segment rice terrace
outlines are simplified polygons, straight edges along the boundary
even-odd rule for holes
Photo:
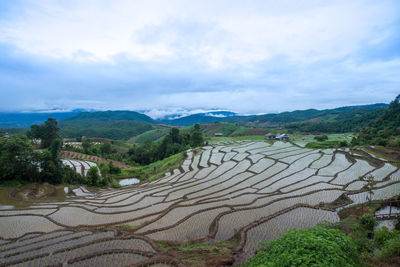
[[[400,0],[288,0],[284,1],[264,0],[238,1],[226,0],[57,0],[0,0],[0,267],[139,266],[150,267],[400,267]]]
[[[93,191],[80,187],[62,201],[49,201],[30,203],[18,207],[1,205],[0,217],[0,266],[114,266],[118,265],[149,266],[184,266],[185,262],[167,248],[187,244],[201,249],[203,242],[217,251],[221,248],[218,244],[227,244],[226,258],[215,258],[214,264],[232,261],[239,263],[251,256],[257,248],[260,241],[275,239],[290,229],[301,229],[311,227],[322,221],[339,222],[338,211],[350,205],[367,202],[369,198],[376,199],[387,199],[400,193],[400,169],[397,165],[366,150],[334,149],[307,149],[294,143],[277,141],[223,140],[214,142],[200,149],[188,150],[181,166],[160,179],[151,182],[116,189],[106,188]],[[375,177],[376,183],[372,195],[366,189],[367,181],[359,178],[369,176]]]

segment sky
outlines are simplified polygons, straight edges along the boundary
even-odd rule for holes
[[[262,1],[210,0],[138,0],[0,0],[0,111],[29,111],[55,109],[135,110],[145,112],[155,118],[174,113],[217,109],[234,111],[243,114],[256,114],[314,108],[320,109],[363,104],[388,103],[400,93],[400,1],[394,0],[302,0]]]

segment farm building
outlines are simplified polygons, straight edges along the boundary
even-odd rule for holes
[[[222,137],[223,135],[223,134],[218,132],[213,134],[215,135],[213,136],[218,137]]]
[[[284,134],[279,134],[281,135],[277,135],[275,139],[283,141],[288,141],[290,137],[288,136],[290,135]]]
[[[269,133],[265,135],[266,139],[268,140],[272,140],[276,138],[276,135],[272,134],[273,133]]]

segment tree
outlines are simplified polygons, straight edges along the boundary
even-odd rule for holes
[[[48,148],[55,139],[60,138],[58,133],[60,129],[58,128],[58,124],[55,118],[48,118],[48,120],[42,125],[32,125],[27,133],[27,136],[32,139],[34,138],[41,139],[41,147],[44,148]]]
[[[169,135],[171,138],[172,143],[180,143],[181,139],[180,141],[180,133],[178,128],[174,127],[173,127],[170,132]]]
[[[87,173],[87,179],[89,184],[93,186],[99,186],[101,178],[98,173],[98,168],[94,166],[91,166]]]
[[[196,123],[191,133],[191,146],[194,147],[200,146],[203,145],[204,141],[203,136],[200,130],[200,125]]]
[[[375,177],[373,175],[369,175],[365,177],[361,177],[360,180],[368,182],[367,183],[366,187],[367,189],[369,194],[367,198],[368,198],[369,203],[371,204],[372,198],[374,194],[373,189],[373,188],[377,183],[377,181],[375,181]]]
[[[102,144],[100,148],[101,153],[104,155],[111,154],[112,152],[112,148],[111,143],[107,142],[106,142]]]
[[[40,175],[38,167],[40,164],[40,155],[34,151],[32,145],[28,141],[28,139],[24,136],[11,136],[11,138],[9,139],[0,140],[0,182],[3,182],[13,180],[23,181],[36,182],[40,181]]]
[[[82,143],[82,147],[84,151],[85,154],[89,154],[89,150],[91,146],[91,143],[90,139],[86,138],[85,138]]]
[[[60,161],[59,156],[60,151],[61,153],[62,145],[62,140],[59,138],[53,140],[49,148],[49,152],[50,150],[52,160],[57,163]]]

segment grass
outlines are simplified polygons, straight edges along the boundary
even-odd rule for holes
[[[211,137],[206,140],[210,143],[215,143],[221,141],[228,141],[245,140],[265,140],[265,136],[263,135],[251,135],[247,136],[243,136],[227,137]]]
[[[367,203],[356,205],[354,205],[340,211],[339,215],[342,220],[333,227],[339,229],[348,235],[352,237],[356,244],[364,262],[362,266],[397,266],[400,254],[399,250],[396,252],[386,250],[391,250],[391,243],[399,242],[394,239],[387,244],[387,239],[380,245],[379,233],[372,229],[373,225],[367,217],[372,217],[376,210],[384,206],[385,201],[372,201],[371,203]],[[395,231],[391,236],[400,240],[399,233]],[[397,200],[399,196],[391,198]],[[396,245],[399,249],[400,245]]]
[[[185,152],[180,153],[176,154],[164,159],[150,164],[145,166],[134,167],[127,169],[123,169],[121,173],[112,177],[116,179],[127,178],[133,178],[131,177],[137,178],[141,180],[141,182],[149,182],[163,177],[166,172],[170,172],[175,169],[180,167],[185,158]]]
[[[395,161],[395,159],[386,155],[385,154],[385,153],[389,153],[394,152],[388,148],[381,146],[375,146],[375,148],[383,152],[381,153],[380,153],[374,150],[369,149],[368,146],[363,146],[361,149],[377,158],[382,158],[388,161]],[[398,167],[400,167],[400,164],[393,163]]]
[[[237,244],[237,240],[233,239],[235,240],[214,243],[212,244],[208,242],[180,242],[160,241],[156,241],[159,247],[166,253],[173,255],[181,260],[185,265],[192,266],[216,266],[230,265],[229,260],[233,261],[232,254],[234,249]],[[222,262],[226,263],[228,264],[216,264]]]
[[[27,184],[27,182],[22,182],[21,184],[21,181],[15,180],[11,180],[9,181],[5,181],[0,183],[0,187],[19,187],[23,185],[23,184]]]
[[[343,141],[334,141],[328,140],[330,141],[314,142],[307,143],[305,147],[308,148],[318,149],[335,148],[345,147],[348,146],[348,143],[344,143],[342,146],[342,142],[345,142]]]
[[[170,128],[166,127],[159,127],[161,128],[154,129],[143,133],[134,137],[130,138],[128,142],[133,144],[134,143],[142,144],[147,140],[151,140],[157,142],[161,140],[162,138],[170,132]]]
[[[351,133],[345,133],[341,134],[325,134],[328,136],[328,140],[331,141],[343,141],[350,142],[353,136],[353,134]],[[296,142],[304,142],[306,143],[313,142],[317,141],[313,138],[317,135],[311,135],[291,134],[291,141]]]

